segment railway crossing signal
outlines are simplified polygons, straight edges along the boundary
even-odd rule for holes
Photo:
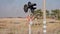
[[[36,6],[36,3],[32,4],[34,3],[28,2],[28,4],[25,4],[24,7],[24,12],[27,13],[29,8],[32,14],[33,12],[34,14],[34,10],[37,8],[33,6]],[[32,15],[32,19],[30,13],[28,16],[29,28],[29,34],[31,34],[31,28],[33,17]]]
[[[31,13],[34,13],[34,10],[37,8],[33,6],[36,6],[36,3],[27,2],[29,3],[27,4],[25,4],[24,7],[24,12],[27,13],[29,8],[31,11]]]

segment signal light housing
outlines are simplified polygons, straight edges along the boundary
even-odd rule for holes
[[[24,7],[24,12],[28,12],[28,9],[30,9],[32,14],[33,12],[34,14],[34,10],[37,8],[33,6],[36,6],[36,3],[32,4],[31,2],[28,2],[28,4],[25,4]]]

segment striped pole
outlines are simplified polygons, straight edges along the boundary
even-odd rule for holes
[[[44,24],[43,29],[43,34],[46,34],[46,5],[45,7],[46,3],[45,5],[46,1],[47,0],[43,0],[43,26]]]

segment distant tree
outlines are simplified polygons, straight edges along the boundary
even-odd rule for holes
[[[34,14],[36,18],[38,18],[42,17],[43,13],[41,10],[42,9],[38,9],[34,12],[33,16]]]
[[[49,10],[46,10],[46,17],[49,17]]]
[[[56,10],[50,10],[52,11],[52,15],[56,17],[58,20],[60,17],[60,10],[58,9],[54,9]]]

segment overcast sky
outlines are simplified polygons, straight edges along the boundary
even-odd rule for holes
[[[31,3],[36,3],[37,5],[37,9],[42,9],[43,5],[42,7],[43,1],[43,0],[0,0],[0,17],[20,17],[18,16],[22,17],[26,16],[23,9],[24,4],[27,4],[28,2],[29,1],[33,2]],[[60,7],[60,0],[46,0],[46,9],[50,10],[53,9],[59,9]]]

